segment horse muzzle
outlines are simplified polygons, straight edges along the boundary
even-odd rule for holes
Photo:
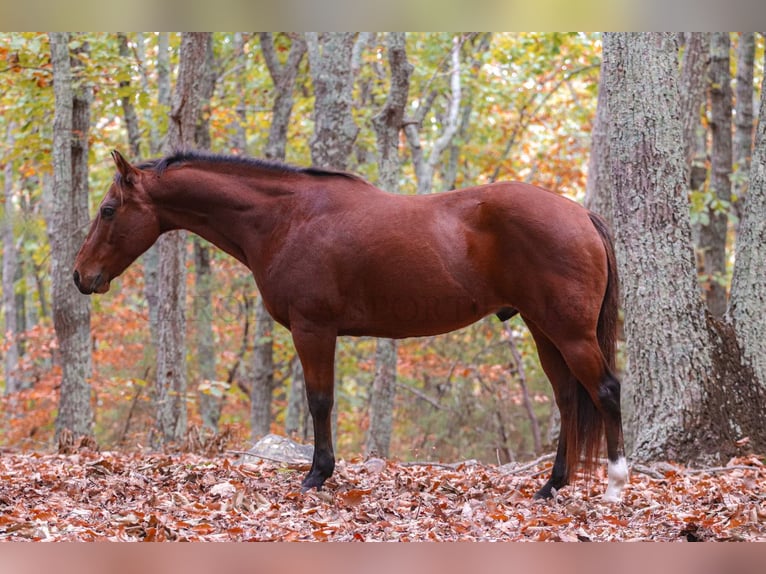
[[[101,294],[105,293],[109,290],[110,282],[102,272],[92,278],[81,276],[79,272],[76,269],[73,274],[74,283],[82,294],[89,295],[94,293]]]

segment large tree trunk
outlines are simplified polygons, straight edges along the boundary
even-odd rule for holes
[[[714,316],[721,317],[726,310],[727,296],[725,283],[726,261],[726,243],[728,216],[731,200],[732,146],[732,104],[730,62],[730,39],[728,31],[712,33],[710,73],[711,120],[710,124],[712,137],[710,186],[711,190],[711,201],[707,208],[707,221],[700,229],[698,249],[700,253],[705,281],[705,295],[708,308]]]
[[[391,78],[388,96],[384,108],[372,119],[377,138],[379,179],[380,187],[390,192],[397,192],[400,171],[399,136],[403,126],[403,120],[408,98],[410,78],[414,67],[407,61],[406,46],[406,37],[404,33],[389,33],[387,37],[388,60],[391,71]],[[370,420],[366,443],[366,449],[369,454],[375,452],[379,456],[388,457],[392,432],[393,406],[395,395],[397,356],[396,340],[378,338],[375,358],[376,364],[370,403]]]
[[[59,349],[59,356],[62,372],[59,406],[55,432],[57,440],[65,430],[76,436],[93,434],[93,414],[90,402],[91,391],[88,379],[91,373],[90,336],[90,300],[73,289],[71,277],[75,254],[84,239],[88,221],[87,195],[88,191],[87,164],[90,117],[91,87],[81,79],[74,88],[74,68],[70,62],[69,33],[50,33],[50,38],[54,80],[55,102],[53,140],[53,195],[48,221],[48,231],[51,249],[51,274],[53,318]]]
[[[731,301],[728,315],[732,322],[746,362],[753,371],[753,384],[760,384],[762,392],[766,392],[766,312],[766,232],[766,75],[762,84],[759,117],[750,171],[747,199],[740,224],[731,290]],[[763,64],[766,70],[766,56]]]
[[[187,420],[186,393],[187,387],[185,358],[186,328],[185,306],[186,302],[186,231],[172,231],[159,238],[159,339],[158,343],[156,393],[155,397],[157,433],[155,438],[162,444],[180,440],[186,431]],[[208,45],[211,41],[211,33],[183,33],[182,38],[178,76],[172,98],[166,148],[167,153],[182,146],[193,147],[201,105],[201,97]]]
[[[699,296],[692,245],[683,148],[677,145],[683,139],[680,121],[676,49],[671,33],[611,34],[604,34],[604,60],[602,82],[611,116],[610,132],[613,203],[618,261],[624,296],[626,342],[628,366],[625,378],[628,438],[635,459],[694,460],[727,457],[737,452],[736,441],[748,436],[761,448],[766,445],[766,429],[757,423],[764,407],[763,397],[751,373],[740,364],[739,350],[730,329],[710,318]]]
[[[300,64],[306,51],[306,45],[302,38],[293,36],[286,63],[280,63],[275,50],[273,34],[261,32],[259,40],[273,82],[276,94],[272,110],[272,118],[265,150],[266,159],[284,161],[286,155],[287,133],[293,106],[293,93]],[[251,439],[256,440],[269,433],[272,419],[271,409],[274,387],[273,340],[274,322],[263,304],[263,300],[259,296],[256,306],[256,320],[253,356],[253,370],[254,378],[251,393]],[[290,390],[293,407],[305,411],[305,386],[302,380],[295,381],[295,377],[303,377],[303,369],[294,369]]]

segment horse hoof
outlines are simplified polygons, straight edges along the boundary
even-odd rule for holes
[[[301,492],[304,493],[314,488],[320,492],[325,481],[325,478],[309,474],[303,481],[301,485]]]

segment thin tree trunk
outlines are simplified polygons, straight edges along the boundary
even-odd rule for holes
[[[728,213],[731,203],[732,147],[732,104],[730,62],[730,37],[728,32],[712,33],[710,75],[712,148],[711,149],[711,176],[710,181],[712,200],[707,212],[708,222],[701,226],[698,247],[701,254],[706,282],[705,296],[708,308],[714,316],[721,317],[726,310],[727,296],[725,283],[726,263],[726,244]]]
[[[259,38],[262,51],[273,82],[276,94],[272,111],[272,118],[265,150],[266,159],[283,161],[286,155],[287,133],[293,106],[293,93],[300,64],[306,51],[306,45],[302,38],[293,35],[286,62],[282,64],[278,59],[274,45],[274,39],[272,33],[260,33]],[[256,323],[253,356],[253,369],[254,377],[251,395],[251,429],[252,439],[256,440],[270,431],[272,417],[271,413],[274,385],[273,334],[274,322],[263,304],[263,300],[259,297],[256,306]],[[305,386],[303,381],[294,381],[290,388],[290,404],[299,405],[305,410]],[[302,369],[293,369],[293,376],[303,377]]]
[[[399,151],[399,134],[403,127],[404,115],[409,93],[410,79],[413,69],[407,58],[406,49],[406,37],[404,33],[397,32],[387,34],[387,46],[389,66],[391,71],[390,89],[383,109],[372,119],[377,141],[379,181],[380,187],[394,193],[398,191],[398,184],[401,166]],[[390,448],[396,381],[397,349],[396,341],[391,339],[378,339],[375,359],[376,365],[372,388],[369,416],[370,420],[366,443],[366,451],[384,457],[388,457]]]
[[[185,306],[186,302],[186,231],[172,231],[161,236],[159,240],[159,298],[160,302],[156,392],[157,434],[154,439],[161,444],[180,440],[186,431],[187,419],[186,396],[187,387],[185,358],[186,332]],[[201,97],[208,45],[211,41],[211,33],[183,33],[181,45],[178,77],[172,99],[166,147],[167,153],[183,146],[191,147],[194,143],[201,105]]]
[[[343,170],[347,168],[348,160],[359,130],[354,121],[352,113],[353,95],[353,76],[351,62],[355,39],[355,33],[306,33],[306,37],[311,74],[314,86],[315,104],[315,130],[310,143],[312,161],[316,166]]]
[[[3,261],[2,272],[2,301],[4,320],[4,340],[7,346],[4,358],[4,368],[5,394],[13,394],[22,388],[22,380],[19,376],[18,370],[20,354],[19,336],[24,324],[18,322],[17,299],[15,287],[20,268],[19,252],[14,235],[15,209],[13,188],[14,176],[13,163],[6,157],[3,174],[4,180],[4,204],[2,224]],[[14,143],[14,132],[16,125],[12,122],[7,125],[6,136],[6,143],[12,150]]]
[[[410,146],[417,180],[417,194],[430,194],[433,187],[433,179],[435,171],[441,160],[441,156],[451,143],[458,130],[462,87],[460,55],[461,42],[459,36],[455,36],[450,54],[451,67],[450,72],[450,94],[448,98],[447,114],[442,132],[433,144],[427,157],[423,151],[417,123],[408,121],[405,130]],[[422,112],[418,114],[418,118],[422,121],[433,102],[432,98]]]
[[[196,338],[194,342],[197,370],[197,387],[201,383],[207,382],[206,388],[211,388],[209,382],[216,379],[216,358],[214,344],[212,297],[213,281],[211,266],[212,251],[210,245],[198,236],[194,236],[192,241],[194,254],[195,290],[193,309],[196,331]],[[215,91],[216,77],[216,64],[213,51],[212,42],[207,42],[204,69],[199,91],[200,118],[196,126],[195,139],[197,147],[210,150],[212,144],[210,135],[209,110],[210,102]],[[213,433],[217,432],[219,420],[223,404],[223,398],[220,393],[198,392],[199,408],[204,428]]]
[[[135,161],[141,158],[141,134],[137,115],[132,100],[133,91],[129,80],[121,80],[119,83],[120,97],[128,137],[130,152],[133,160]],[[125,61],[130,61],[130,49],[128,43],[128,39],[126,33],[119,33],[117,34],[120,57]]]
[[[77,249],[84,239],[88,218],[87,200],[88,184],[87,174],[88,140],[90,117],[91,88],[85,81],[79,81],[77,89],[73,87],[75,69],[70,61],[69,33],[50,33],[50,38],[54,80],[55,102],[52,157],[54,173],[51,208],[48,219],[48,231],[51,248],[51,285],[54,327],[57,335],[62,373],[58,414],[56,421],[56,440],[66,431],[76,436],[93,434],[93,414],[90,402],[91,392],[88,380],[91,373],[90,334],[90,300],[71,287],[71,271]],[[80,49],[88,50],[85,43]]]
[[[306,400],[305,381],[302,366],[299,359],[296,354],[291,364],[291,385],[285,418],[285,432],[288,437],[306,440],[308,437],[309,425],[307,424],[308,412],[308,408]]]
[[[159,285],[159,246],[156,242],[142,257],[144,281],[144,292],[147,302],[152,348],[155,353],[159,345],[160,316]],[[163,32],[158,34],[157,77],[157,101],[160,109],[170,110],[170,82],[169,33]],[[151,127],[149,147],[152,155],[158,154],[162,147],[162,140],[150,115],[148,119]],[[148,78],[145,73],[142,77],[142,87],[148,91],[149,87]]]
[[[755,34],[751,32],[744,32],[740,34],[737,52],[736,81],[735,128],[733,143],[733,158],[734,166],[733,183],[734,208],[737,219],[741,221],[744,214],[744,207],[746,200],[753,144],[754,123],[753,96],[755,44]]]
[[[710,33],[693,33],[684,33],[685,43],[681,65],[680,87],[679,91],[681,120],[684,137],[684,155],[689,176],[691,189],[696,190],[701,188],[705,181],[707,172],[706,163],[705,129],[701,122],[706,110],[708,81],[708,68],[710,61],[710,45],[711,37]],[[700,147],[699,142],[702,138],[701,155],[698,151]]]

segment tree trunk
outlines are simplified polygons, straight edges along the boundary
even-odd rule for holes
[[[608,129],[609,115],[606,105],[606,98],[604,94],[603,85],[601,85],[598,92],[596,113],[591,134],[591,147],[588,168],[588,173],[584,203],[586,208],[601,215],[613,229],[613,223],[610,184],[610,161],[609,157],[610,149]]]
[[[386,102],[380,113],[373,118],[373,125],[376,132],[378,155],[379,186],[392,193],[397,192],[401,163],[399,153],[399,134],[402,129],[405,110],[408,98],[410,81],[413,67],[407,60],[405,33],[388,33],[387,39],[388,59],[391,72],[390,87]],[[366,451],[384,457],[389,456],[396,382],[397,349],[396,340],[378,338],[375,358],[376,364],[370,403],[369,426],[366,443]]]
[[[731,289],[731,301],[728,315],[733,325],[745,359],[753,372],[755,385],[759,383],[763,392],[766,388],[766,314],[763,309],[766,302],[766,84],[766,75],[762,84],[758,124],[751,163],[747,197],[738,235],[736,256]],[[763,63],[766,69],[766,56]]]
[[[695,190],[701,189],[707,177],[706,158],[706,133],[702,121],[706,111],[708,81],[708,68],[710,61],[710,33],[685,33],[685,46],[681,63],[680,94],[680,109],[683,133],[684,156],[690,183],[690,189]]]
[[[308,439],[310,425],[308,422],[308,407],[306,399],[305,382],[302,366],[299,359],[296,354],[291,364],[291,385],[285,418],[285,432],[288,437],[299,439],[304,441]]]
[[[263,54],[273,82],[276,94],[272,110],[272,118],[265,150],[266,159],[284,161],[286,155],[287,133],[293,106],[293,93],[300,64],[306,51],[306,44],[301,38],[293,36],[286,63],[282,64],[277,57],[272,33],[261,33],[259,37]],[[254,441],[270,432],[271,422],[271,405],[274,391],[273,338],[274,322],[263,304],[263,300],[259,297],[256,306],[256,321],[253,357],[253,369],[254,377],[251,395],[251,434]],[[305,386],[302,380],[291,384],[291,393],[298,393],[290,399],[294,405],[300,405],[305,410]],[[302,369],[293,369],[293,376],[303,377]]]
[[[4,180],[4,205],[2,223],[2,242],[3,246],[2,257],[2,308],[4,319],[3,340],[7,347],[4,358],[4,377],[6,394],[13,394],[22,388],[22,381],[18,372],[20,353],[19,336],[24,327],[23,323],[19,325],[18,318],[16,288],[16,282],[20,268],[19,252],[14,235],[15,212],[13,188],[14,176],[13,164],[10,158],[6,158],[3,174]],[[12,122],[7,125],[6,144],[12,149],[14,145],[14,136],[15,124]]]
[[[156,404],[157,434],[154,439],[161,444],[180,440],[186,431],[187,420],[186,393],[187,389],[185,355],[186,323],[185,313],[186,295],[186,231],[172,231],[159,238],[159,336],[157,358]],[[167,153],[183,146],[191,147],[194,143],[201,105],[201,93],[206,65],[207,46],[211,41],[211,33],[183,33],[180,54],[179,72],[172,98],[166,146]]]
[[[737,452],[737,441],[749,435],[753,444],[766,445],[766,429],[755,423],[765,405],[757,383],[741,364],[737,344],[728,328],[709,317],[699,296],[692,245],[683,148],[677,145],[683,138],[680,118],[676,50],[673,35],[662,33],[605,33],[602,84],[612,120],[609,129],[611,149],[612,199],[616,233],[616,243],[625,309],[625,329],[628,364],[625,380],[628,438],[636,460],[664,459],[684,461],[726,458]]]
[[[152,348],[155,352],[159,345],[160,315],[159,288],[159,246],[157,242],[142,256],[144,281],[144,292],[147,302]],[[170,84],[169,33],[163,32],[158,35],[157,76],[157,100],[159,108],[170,110]],[[150,140],[149,144],[152,156],[158,154],[163,146],[154,121],[149,116],[150,130]],[[142,76],[143,88],[148,91],[149,82],[147,76]]]
[[[755,34],[751,32],[743,32],[740,36],[737,52],[736,81],[735,128],[733,143],[733,160],[734,164],[733,185],[734,208],[737,219],[741,221],[744,214],[744,207],[746,200],[748,179],[750,171],[754,126],[753,94],[755,43]]]
[[[57,336],[62,374],[58,415],[56,421],[56,440],[66,430],[77,436],[93,434],[93,414],[90,401],[91,391],[88,380],[91,373],[90,334],[90,300],[73,289],[71,281],[71,273],[77,249],[84,239],[89,217],[87,205],[88,182],[87,175],[88,140],[90,117],[91,87],[84,81],[74,82],[75,69],[72,64],[68,45],[70,38],[68,33],[50,33],[50,38],[54,80],[55,101],[53,139],[53,194],[48,221],[48,231],[51,249],[51,284],[54,327]],[[80,49],[87,50],[87,44]]]
[[[352,113],[353,95],[353,77],[351,61],[355,38],[355,33],[307,33],[306,38],[311,74],[314,86],[315,106],[315,130],[310,142],[311,154],[313,164],[320,167],[345,170],[359,130],[354,121]]]
[[[711,200],[707,208],[707,222],[700,227],[698,248],[702,259],[705,282],[705,295],[708,308],[714,316],[721,317],[726,310],[727,296],[725,283],[726,263],[726,241],[728,217],[731,201],[732,145],[732,104],[730,62],[730,39],[728,31],[712,33],[710,70],[711,118],[710,122],[712,139],[711,156]]]
[[[137,115],[132,102],[133,91],[129,80],[121,80],[119,83],[119,93],[128,137],[130,153],[134,162],[141,158],[141,134]],[[130,52],[127,35],[124,33],[117,33],[119,49],[119,55],[124,62],[130,62]]]
[[[208,389],[218,389],[208,383],[216,378],[216,358],[214,344],[212,297],[213,289],[213,280],[211,267],[212,249],[208,242],[195,235],[192,242],[194,254],[195,290],[193,309],[196,331],[196,339],[194,343],[197,368],[197,387],[202,383],[207,382],[202,392],[198,390],[199,408],[204,428],[213,433],[218,432],[218,424],[223,404],[223,396]],[[195,141],[198,148],[210,149],[212,144],[210,135],[209,110],[210,102],[215,91],[216,77],[216,64],[211,41],[207,43],[203,76],[199,90],[200,109],[199,118],[195,131]]]
[[[411,150],[417,182],[417,194],[430,194],[433,187],[433,179],[435,170],[441,159],[441,155],[451,143],[458,130],[459,115],[461,99],[461,79],[460,50],[461,44],[459,36],[455,36],[450,54],[451,69],[450,74],[450,93],[448,99],[446,120],[443,125],[442,133],[434,142],[428,155],[424,153],[420,139],[419,127],[436,98],[436,91],[432,92],[426,99],[425,105],[419,110],[415,121],[407,121],[405,131]]]

